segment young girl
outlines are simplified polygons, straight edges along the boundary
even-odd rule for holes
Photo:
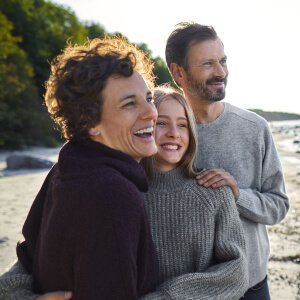
[[[227,187],[217,189],[207,188],[198,185],[195,179],[194,160],[197,145],[194,118],[191,110],[181,93],[167,86],[163,86],[155,89],[154,97],[155,105],[158,111],[158,118],[155,131],[155,138],[158,150],[154,157],[141,160],[149,177],[149,191],[144,194],[146,209],[148,213],[153,238],[159,257],[159,284],[154,291],[143,296],[142,300],[155,299],[228,299],[232,300],[241,298],[247,288],[247,271],[245,253],[245,244],[241,225],[231,189]],[[66,299],[69,295],[61,293],[53,293],[37,298],[41,300],[55,300]]]
[[[145,204],[149,215],[153,238],[159,257],[160,273],[160,283],[155,292],[145,295],[142,299],[240,299],[247,288],[247,274],[245,252],[245,245],[242,228],[231,189],[227,187],[216,189],[202,187],[197,184],[195,178],[194,161],[197,143],[194,118],[191,109],[181,94],[172,88],[164,86],[156,89],[154,97],[158,115],[155,132],[155,139],[158,150],[157,154],[150,158],[146,158],[142,160],[149,178],[149,189],[145,196]]]

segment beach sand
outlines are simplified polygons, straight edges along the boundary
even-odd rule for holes
[[[273,134],[274,139],[280,156],[286,183],[286,188],[290,203],[289,211],[285,219],[279,224],[268,227],[269,237],[271,245],[269,268],[269,274],[271,295],[271,299],[278,300],[300,300],[300,153],[295,152],[300,149],[298,145],[291,146],[296,135],[291,131],[279,133]]]
[[[300,154],[290,147],[294,138],[293,133],[289,132],[273,134],[276,145],[280,155],[286,182],[287,191],[290,201],[290,209],[287,216],[280,224],[268,227],[271,249],[269,268],[269,281],[272,300],[300,300]],[[22,239],[21,229],[33,200],[39,189],[48,171],[49,170],[34,170],[12,171],[8,172],[3,170],[6,166],[5,159],[9,152],[0,152],[0,170],[3,169],[0,181],[0,274],[6,271],[16,259],[15,247],[18,240]],[[34,155],[56,161],[59,149],[54,149],[34,148],[26,153]]]

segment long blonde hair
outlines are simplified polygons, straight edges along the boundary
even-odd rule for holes
[[[158,111],[160,105],[165,101],[170,98],[176,101],[184,108],[186,116],[188,121],[189,137],[189,144],[187,150],[182,159],[180,163],[180,166],[184,167],[186,172],[187,176],[191,177],[195,177],[196,173],[195,162],[195,158],[197,150],[197,141],[196,124],[193,112],[189,104],[185,99],[181,92],[167,84],[162,85],[154,88],[154,103]],[[144,167],[148,176],[151,177],[154,171],[154,167],[155,155],[154,156],[141,159],[141,163]]]

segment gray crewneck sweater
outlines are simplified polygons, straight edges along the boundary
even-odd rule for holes
[[[199,145],[197,159],[197,168],[222,168],[229,172],[236,180],[240,190],[240,196],[237,202],[237,206],[245,233],[249,273],[249,287],[251,287],[264,279],[267,273],[267,266],[269,255],[269,244],[266,226],[279,223],[286,215],[289,205],[285,190],[283,175],[280,162],[269,127],[265,119],[252,112],[238,108],[228,103],[224,103],[224,111],[216,120],[210,123],[197,125]]]
[[[187,178],[180,168],[166,173],[155,172],[150,181],[149,190],[145,195],[145,205],[149,215],[153,239],[157,249],[159,260],[160,286],[152,293],[146,295],[141,299],[211,299],[229,300],[239,299],[244,293],[248,285],[248,279],[245,254],[245,244],[242,229],[231,190],[227,187],[215,190],[201,187],[197,184],[195,179]]]

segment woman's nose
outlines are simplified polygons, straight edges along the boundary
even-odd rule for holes
[[[157,119],[158,114],[157,110],[155,106],[152,102],[147,102],[145,105],[145,110],[143,116],[144,119],[155,120]]]

